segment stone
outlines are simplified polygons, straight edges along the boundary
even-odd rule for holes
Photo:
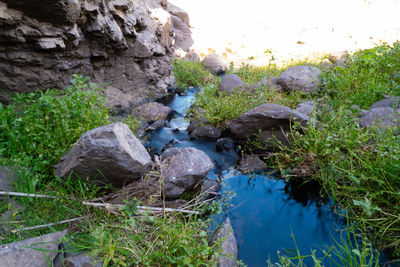
[[[131,94],[122,92],[120,89],[112,86],[107,86],[105,90],[102,90],[106,97],[106,102],[105,102],[107,106],[112,108],[114,112],[121,114],[128,113],[130,109],[135,101],[134,97]]]
[[[228,217],[224,222],[221,227],[219,227],[213,235],[211,242],[211,244],[215,244],[218,240],[222,240],[220,246],[218,249],[222,248],[222,257],[218,259],[214,259],[218,267],[233,267],[238,266],[237,260],[239,252],[238,249],[238,245],[231,223]]]
[[[97,261],[92,257],[91,257],[84,253],[80,253],[76,254],[64,253],[66,254],[65,258],[60,258],[53,262],[53,267],[99,267],[103,266],[102,262],[101,261]]]
[[[183,60],[187,61],[196,62],[200,62],[200,57],[198,53],[192,50],[190,52],[186,53],[184,57],[183,56]]]
[[[176,155],[182,152],[182,149],[175,147],[171,147],[166,149],[165,149],[162,154],[161,157],[162,160],[164,160],[168,158]]]
[[[0,167],[0,191],[13,191],[13,186],[12,184],[14,180],[15,175],[15,171],[8,167]]]
[[[190,137],[192,139],[200,139],[213,140],[217,140],[221,135],[221,134],[220,130],[212,126],[201,126],[196,128],[191,132]]]
[[[3,245],[0,245],[0,267],[18,266],[35,267],[39,267],[48,266],[53,260],[57,256],[59,248],[60,243],[60,239],[66,235],[66,231],[61,231],[59,232],[53,233],[31,238],[26,240],[16,242]]]
[[[238,75],[234,74],[228,74],[228,75],[224,77],[218,86],[218,93],[222,94],[229,95],[236,91],[237,90],[243,90],[246,85],[241,79]]]
[[[117,187],[123,186],[133,180],[141,179],[151,167],[152,163],[150,156],[140,141],[134,135],[126,124],[118,122],[109,125],[98,127],[83,134],[70,151],[62,158],[60,163],[55,166],[56,170],[55,175],[59,177],[72,176],[88,177],[92,180],[99,182],[103,182],[110,183]]]
[[[116,99],[107,102],[125,108],[132,105],[136,106],[166,96],[168,88],[175,87],[175,82],[171,61],[174,55],[174,51],[180,45],[190,47],[191,31],[187,25],[188,19],[187,13],[177,7],[163,4],[157,0],[124,1],[118,0],[103,1],[99,0],[86,1],[82,0],[0,0],[0,74],[0,88],[5,89],[0,96],[0,102],[7,103],[12,94],[53,88],[62,89],[68,87],[73,74],[80,73],[91,78],[92,83],[99,85],[103,84],[107,85],[104,91],[118,89],[121,93],[110,92]],[[117,94],[123,96],[118,98]]]
[[[168,120],[172,116],[173,110],[170,108],[160,103],[155,102],[151,102],[137,107],[133,110],[135,114],[139,117],[143,118],[146,122],[151,123],[158,121],[163,121]]]
[[[212,73],[216,75],[219,75],[224,73],[227,69],[227,65],[224,59],[217,54],[210,54],[205,57],[202,62],[203,66],[207,69]]]
[[[311,116],[309,115],[315,110],[316,106],[316,105],[315,101],[307,101],[302,103],[301,103],[297,106],[295,110],[307,116]]]
[[[192,147],[188,147],[172,157],[166,159],[163,163],[167,165],[163,172],[164,192],[166,200],[173,200],[178,198],[185,192],[193,190],[195,186],[201,182],[201,181],[211,169],[214,165],[209,157],[202,151]]]
[[[258,135],[264,131],[268,130],[269,131],[274,130],[278,132],[283,130],[284,131],[290,130],[291,126],[294,122],[298,122],[301,126],[306,127],[309,117],[288,107],[270,103],[265,103],[245,113],[237,119],[235,119],[228,123],[228,127],[232,135],[236,139],[243,140],[254,137],[254,135]]]
[[[384,107],[394,108],[396,109],[400,108],[400,97],[388,97],[388,98],[381,100],[375,103],[370,106],[370,109]]]
[[[259,156],[253,154],[251,155],[244,155],[241,159],[238,168],[241,171],[247,173],[264,170],[267,168],[266,164],[259,158]]]
[[[235,151],[235,145],[234,140],[233,140],[230,138],[221,138],[216,141],[216,151],[219,152],[230,152]]]
[[[393,127],[397,127],[400,126],[400,109],[395,110],[395,109],[388,107],[377,107],[379,108],[374,108],[368,111],[360,117],[360,126],[363,127],[368,127],[374,125],[378,126],[381,128]]]
[[[213,179],[209,179],[205,178],[201,186],[201,194],[203,194],[203,195],[201,199],[202,201],[215,197],[216,193],[221,189],[221,185],[218,181]]]
[[[165,126],[165,121],[163,120],[158,120],[150,124],[146,130],[149,131],[155,131],[159,129],[160,129]]]
[[[258,82],[249,86],[249,89],[261,88],[266,87],[277,92],[281,92],[284,90],[279,82],[279,78],[277,77],[265,77]]]
[[[292,91],[294,90],[301,91],[307,93],[313,92],[317,90],[321,85],[321,80],[320,78],[321,72],[317,67],[299,65],[290,68],[281,74],[279,78],[279,81],[283,88],[288,91]]]

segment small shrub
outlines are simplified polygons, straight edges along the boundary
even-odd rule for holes
[[[196,87],[210,84],[215,82],[219,79],[214,76],[206,69],[203,66],[200,62],[193,62],[181,60],[177,60],[173,61],[174,73],[176,79],[178,91],[184,91],[190,86]]]

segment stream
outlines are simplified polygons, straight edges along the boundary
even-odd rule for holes
[[[267,266],[268,258],[273,262],[279,262],[277,251],[284,255],[288,250],[296,248],[292,235],[302,255],[310,255],[312,250],[316,250],[316,256],[323,256],[321,250],[334,243],[333,238],[340,240],[340,230],[346,228],[346,222],[342,217],[338,217],[333,211],[333,206],[331,202],[323,203],[318,194],[319,190],[318,186],[306,186],[282,180],[262,173],[244,174],[234,169],[234,166],[240,158],[238,152],[216,152],[215,141],[199,140],[190,140],[186,129],[189,125],[188,121],[184,119],[185,111],[193,103],[198,88],[191,88],[182,96],[176,95],[164,103],[174,110],[175,114],[165,127],[152,132],[147,144],[151,154],[161,154],[163,149],[167,144],[181,148],[191,146],[203,151],[214,161],[215,167],[207,174],[208,179],[222,179],[222,192],[232,192],[236,195],[231,200],[231,205],[225,213],[217,216],[217,220],[222,221],[225,215],[229,217],[239,245],[239,259],[248,266]],[[308,266],[313,263],[310,257],[304,261]]]

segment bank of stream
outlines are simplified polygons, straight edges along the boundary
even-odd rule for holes
[[[346,223],[343,217],[337,216],[333,210],[332,202],[324,200],[319,197],[319,189],[316,185],[288,182],[262,172],[246,174],[235,169],[235,165],[240,158],[239,151],[227,152],[217,152],[215,142],[200,139],[196,140],[191,140],[188,134],[187,129],[189,122],[185,117],[185,112],[194,101],[198,88],[191,88],[182,96],[177,94],[171,99],[163,102],[175,111],[174,117],[169,121],[165,127],[153,132],[148,140],[147,146],[150,150],[152,155],[161,153],[165,146],[182,148],[191,146],[203,151],[214,161],[215,167],[208,173],[207,178],[212,179],[218,179],[222,181],[222,192],[229,193],[234,195],[227,210],[215,218],[220,221],[225,215],[230,218],[239,246],[239,259],[249,266],[265,266],[268,259],[272,262],[279,262],[278,250],[283,253],[287,250],[296,248],[292,235],[302,255],[309,255],[312,250],[316,250],[316,256],[323,256],[322,251],[325,247],[334,243],[333,238],[339,240],[341,230],[346,229]]]

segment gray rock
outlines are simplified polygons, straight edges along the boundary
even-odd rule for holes
[[[388,98],[381,100],[371,105],[370,109],[385,107],[393,108],[396,109],[400,108],[400,97],[388,97]]]
[[[299,122],[302,126],[306,126],[309,118],[305,115],[288,107],[270,103],[266,103],[255,108],[247,112],[238,118],[228,123],[228,127],[235,139],[244,140],[251,138],[265,131],[273,131],[278,132],[290,130],[291,125],[294,122]],[[286,139],[274,134],[280,141],[285,142]]]
[[[267,168],[266,164],[256,155],[245,155],[241,158],[238,169],[243,172],[247,173],[252,172],[264,170]]]
[[[229,95],[236,91],[236,90],[240,90],[244,88],[246,85],[241,79],[238,75],[234,74],[229,74],[223,78],[218,87],[218,92],[224,94]]]
[[[210,126],[202,126],[196,128],[191,132],[190,137],[192,139],[199,139],[201,138],[209,140],[216,140],[220,137],[221,133],[220,130],[214,127]]]
[[[164,121],[170,118],[172,114],[173,110],[170,108],[160,103],[155,102],[151,102],[137,107],[134,109],[134,113],[139,117],[143,118],[146,122],[151,123],[161,120],[162,121]]]
[[[221,152],[225,151],[227,152],[231,152],[235,150],[235,145],[234,141],[230,138],[221,138],[216,141],[216,150],[217,152]]]
[[[218,55],[216,54],[210,54],[205,57],[202,63],[204,67],[214,74],[217,75],[224,73],[227,69],[227,65],[224,59]]]
[[[182,149],[175,147],[172,147],[165,149],[162,154],[161,159],[164,160],[168,158],[176,155],[182,152]]]
[[[180,46],[187,50],[192,43],[187,13],[176,7],[158,0],[142,0],[138,1],[126,0],[93,0],[89,1],[79,0],[5,0],[0,2],[0,79],[0,88],[6,89],[4,94],[0,94],[0,102],[7,102],[12,94],[53,88],[62,89],[69,85],[72,74],[79,73],[90,77],[95,84],[107,84],[121,91],[120,101],[117,105],[125,106],[136,105],[165,96],[169,87],[173,87],[175,83],[171,62],[175,49]]]
[[[290,91],[296,90],[304,92],[313,92],[317,90],[320,86],[321,82],[320,78],[321,72],[318,68],[310,66],[304,66],[300,65],[296,66],[290,68],[281,74],[279,79],[280,83],[285,90]]]
[[[150,131],[154,131],[160,129],[165,126],[165,121],[163,120],[159,120],[157,121],[156,121],[149,125],[149,126],[146,130]]]
[[[221,185],[217,180],[213,180],[205,178],[201,186],[201,193],[203,194],[202,199],[202,200],[206,200],[215,197],[215,194],[221,189]]]
[[[307,116],[311,116],[309,115],[315,110],[316,106],[316,105],[315,101],[306,101],[308,102],[301,103],[297,106],[295,110]]]
[[[59,248],[60,240],[66,233],[66,231],[59,232],[48,234],[41,236],[32,238],[25,240],[7,244],[0,246],[0,267],[18,266],[19,267],[41,267],[48,266],[57,255]]]
[[[84,177],[88,176],[92,180],[111,183],[115,186],[122,186],[126,183],[140,178],[144,176],[151,166],[152,162],[150,156],[142,144],[133,134],[127,125],[119,122],[91,130],[82,135],[80,139],[75,143],[71,151],[64,156],[56,167],[55,176],[62,177],[70,175]]]
[[[14,178],[16,174],[11,168],[7,167],[1,167],[0,165],[0,191],[13,191],[13,186],[12,184],[14,180]]]
[[[103,266],[102,262],[98,261],[84,253],[80,253],[78,254],[66,255],[66,257],[53,262],[53,267],[99,267]]]
[[[400,126],[400,109],[396,110],[392,108],[386,107],[380,107],[378,108],[374,108],[370,110],[364,114],[360,117],[360,126],[363,127],[367,127],[373,125],[377,125],[381,128]]]
[[[191,147],[187,147],[178,154],[166,160],[167,165],[163,172],[164,192],[166,199],[171,200],[177,199],[185,192],[191,191],[205,176],[214,165],[208,156],[204,152]]]
[[[282,92],[283,90],[283,89],[279,81],[279,79],[278,77],[274,77],[268,78],[270,77],[265,77],[258,82],[249,86],[249,89],[252,89],[266,87],[277,92]]]
[[[215,259],[218,267],[231,267],[238,266],[237,260],[239,252],[238,251],[238,244],[234,234],[230,220],[227,218],[221,227],[217,229],[212,238],[211,244],[215,244],[218,240],[222,241],[220,248],[222,248],[222,257],[219,259]]]
[[[191,51],[187,53],[186,54],[183,58],[184,60],[194,62],[200,62],[200,57],[198,53],[192,50],[193,51]]]

